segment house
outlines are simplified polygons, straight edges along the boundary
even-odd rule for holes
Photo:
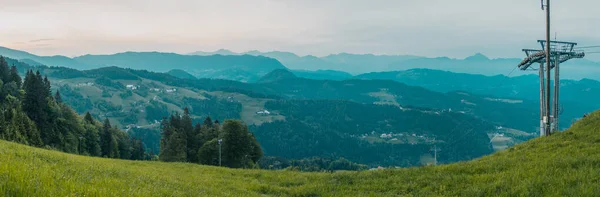
[[[262,110],[260,111],[256,112],[256,114],[261,115],[269,115],[272,113],[267,110]]]
[[[175,88],[172,88],[164,90],[168,93],[172,93],[177,91],[177,89]]]
[[[129,89],[134,90],[138,89],[139,86],[130,84],[126,85],[126,88]]]
[[[383,133],[385,134],[381,134],[380,138],[391,138],[392,136],[392,134],[387,134]]]
[[[74,86],[79,87],[93,86],[95,84],[91,82],[86,82],[88,83],[79,83]]]

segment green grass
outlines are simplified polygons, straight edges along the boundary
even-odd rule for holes
[[[0,141],[0,196],[213,196],[596,196],[600,195],[600,113],[594,113],[589,117],[577,123],[568,131],[548,137],[534,139],[503,151],[473,161],[441,166],[377,171],[325,173],[308,173],[285,171],[246,170],[230,169],[179,163],[173,163],[126,161],[73,155]]]

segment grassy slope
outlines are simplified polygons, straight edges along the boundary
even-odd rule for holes
[[[488,196],[492,195],[511,196],[592,196],[600,194],[600,111],[577,123],[568,131],[548,137],[535,139],[489,156],[474,161],[442,166],[378,171],[323,173],[306,173],[283,171],[241,170],[202,166],[192,164],[126,161],[79,156],[39,149],[2,141],[0,145],[0,195],[15,196],[95,196],[386,196],[407,195],[430,196]]]

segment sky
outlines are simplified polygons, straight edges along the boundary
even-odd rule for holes
[[[322,56],[344,52],[357,53],[416,55],[432,57],[444,56],[462,58],[480,52],[490,57],[523,57],[522,48],[539,48],[536,40],[545,38],[545,14],[540,7],[540,0],[173,0],[167,1],[155,0],[0,0],[0,46],[27,51],[39,55],[56,55],[77,56],[87,54],[109,54],[128,51],[155,51],[185,53],[223,49],[241,52],[252,50],[269,51],[287,51],[302,55]],[[596,0],[552,0],[552,34],[559,40],[579,42],[581,46],[600,45],[600,16],[597,12],[600,2]],[[600,60],[599,56],[589,55],[589,59]]]

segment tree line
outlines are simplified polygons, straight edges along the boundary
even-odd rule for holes
[[[265,156],[259,161],[259,165],[261,169],[277,170],[290,170],[294,171],[315,172],[330,172],[342,170],[349,171],[360,171],[369,169],[367,165],[355,163],[346,159],[342,157],[336,159],[332,158],[313,157],[309,158],[299,159],[295,159],[289,160],[281,157]]]
[[[187,162],[218,166],[221,158],[221,165],[233,168],[252,168],[257,167],[257,162],[263,155],[262,149],[254,136],[249,130],[246,124],[239,120],[225,120],[222,125],[218,120],[213,122],[211,118],[207,117],[202,123],[197,123],[194,125],[188,109],[185,108],[183,114],[175,113],[168,117],[163,118],[161,125],[161,135],[159,160],[167,162]],[[218,153],[221,147],[221,154]]]
[[[28,70],[23,81],[15,65],[10,68],[4,57],[0,57],[0,139],[48,149],[53,149],[69,153],[101,157],[139,160],[148,158],[141,141],[137,139],[130,138],[128,134],[111,125],[107,118],[103,123],[96,120],[87,112],[83,118],[63,102],[59,90],[52,94],[50,82],[47,77],[43,77],[39,71]]]

